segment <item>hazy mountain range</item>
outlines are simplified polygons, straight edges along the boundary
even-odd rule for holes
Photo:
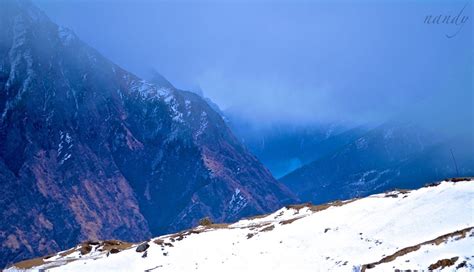
[[[322,203],[338,199],[345,199],[363,196],[384,191],[395,188],[417,188],[429,182],[453,176],[470,176],[474,175],[473,139],[469,133],[461,134],[454,137],[436,137],[436,132],[427,130],[417,125],[403,122],[389,122],[368,132],[364,135],[333,153],[310,163],[279,179],[296,193],[302,201],[309,201],[315,203]]]
[[[326,203],[333,200],[360,197],[396,188],[418,188],[429,182],[455,176],[474,176],[474,165],[472,128],[461,108],[459,117],[451,113],[457,109],[438,109],[435,115],[428,105],[416,105],[418,109],[407,109],[402,119],[377,125],[348,124],[341,122],[308,125],[294,124],[263,124],[253,123],[227,109],[223,111],[198,88],[192,92],[178,89],[156,70],[145,80],[123,69],[80,40],[71,30],[57,25],[28,0],[10,0],[1,2],[0,17],[0,188],[3,193],[0,199],[0,267],[25,259],[66,249],[86,240],[120,239],[135,242],[194,227],[204,216],[217,223],[236,221],[244,217],[273,212],[288,204],[300,202]],[[427,126],[409,118],[415,111],[424,112],[435,125]],[[347,260],[330,258],[339,267]],[[286,219],[300,219],[297,210]],[[469,187],[462,195],[472,196]],[[280,221],[272,221],[270,225],[279,226]],[[287,236],[301,230],[295,227]],[[438,208],[433,218],[443,213]],[[371,197],[381,203],[384,198]],[[446,234],[442,231],[424,234]],[[371,243],[377,237],[369,236]],[[421,204],[413,200],[410,205]]]

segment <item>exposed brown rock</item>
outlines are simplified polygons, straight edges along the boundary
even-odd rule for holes
[[[442,269],[446,267],[448,267],[454,265],[459,258],[460,257],[452,257],[454,258],[438,260],[436,263],[432,264],[428,267],[429,270]]]
[[[80,251],[81,255],[85,255],[91,252],[92,248],[92,246],[88,244],[82,244],[80,248],[79,249],[79,253]]]
[[[274,225],[270,225],[270,226],[264,228],[259,231],[261,232],[265,232],[273,230],[275,227]]]

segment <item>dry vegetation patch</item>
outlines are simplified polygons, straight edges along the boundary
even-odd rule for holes
[[[297,217],[293,218],[285,220],[280,221],[280,224],[283,225],[290,224],[299,219],[304,218],[302,217]]]
[[[436,263],[432,264],[428,267],[429,270],[442,269],[446,267],[448,267],[454,265],[459,258],[460,257],[452,257],[454,258],[438,260]]]
[[[229,228],[229,225],[231,224],[225,223],[214,223],[205,227],[208,229],[222,229]]]
[[[312,205],[314,204],[307,202],[309,203],[296,204],[284,206],[286,207],[284,208],[296,210],[298,213],[301,209],[306,208],[310,208],[315,205]]]
[[[43,257],[39,257],[39,258],[32,259],[19,262],[13,265],[12,267],[15,267],[19,269],[31,269],[31,268],[45,264],[44,258]]]
[[[341,201],[337,200],[338,201],[330,202],[325,204],[317,205],[313,205],[309,207],[311,211],[316,212],[322,211],[327,209],[331,207],[338,207],[346,205],[355,201],[359,199],[357,198],[356,198],[349,200],[345,201]]]
[[[451,178],[445,179],[445,181],[454,182],[469,181],[473,179],[474,179],[474,177],[453,177],[455,178]]]
[[[162,247],[168,246],[169,247],[173,247],[175,246],[171,243],[166,242],[162,239],[155,239],[153,242],[158,245]]]
[[[404,248],[398,251],[391,255],[387,256],[383,258],[377,262],[366,264],[362,266],[361,272],[363,272],[376,266],[383,263],[387,263],[392,261],[399,257],[418,250],[424,245],[438,245],[447,241],[448,239],[453,238],[457,240],[467,237],[465,236],[473,230],[474,230],[474,227],[469,227],[464,229],[443,235],[431,240],[412,246]]]
[[[206,217],[199,220],[199,225],[202,226],[208,226],[213,224],[213,221],[208,217]]]
[[[192,234],[199,234],[207,231],[214,228],[212,227],[220,224],[211,224],[211,225],[204,227],[202,227],[202,226],[198,228],[190,229],[166,236],[162,238],[169,238],[172,242],[176,241],[180,241],[189,236]]]
[[[257,215],[249,217],[246,217],[241,220],[251,220],[260,219],[264,218],[268,216],[268,214],[260,214],[262,215]]]
[[[273,225],[269,225],[271,226],[268,226],[260,230],[260,232],[264,232],[271,231],[276,227]]]

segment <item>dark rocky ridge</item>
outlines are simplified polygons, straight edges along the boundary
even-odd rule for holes
[[[295,200],[294,196],[282,185],[237,141],[220,116],[197,95],[167,87],[152,85],[115,65],[78,39],[71,31],[57,26],[28,1],[9,1],[1,1],[0,16],[0,189],[3,193],[0,199],[1,214],[0,229],[0,266],[67,248],[87,239],[118,239],[138,241],[167,232],[172,232],[195,225],[200,218],[208,215],[215,221],[233,221],[241,217],[271,211]]]

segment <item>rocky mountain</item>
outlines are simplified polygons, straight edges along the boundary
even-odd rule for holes
[[[192,227],[200,218],[208,216],[217,222],[230,221],[246,216],[274,210],[296,199],[285,186],[276,181],[265,167],[239,143],[220,116],[197,95],[170,87],[153,85],[124,70],[81,41],[73,32],[53,23],[29,1],[9,0],[0,2],[0,189],[2,193],[0,200],[0,267],[20,260],[70,247],[85,239],[121,239],[137,241],[156,235]]]
[[[116,241],[89,241],[62,252],[16,264],[7,270],[27,269],[34,270],[53,268],[58,271],[346,271],[472,271],[474,267],[472,248],[474,241],[474,223],[472,215],[472,201],[474,197],[474,181],[470,179],[454,179],[432,184],[414,191],[396,190],[364,198],[315,206],[309,204],[288,206],[271,214],[242,220],[233,224],[206,224],[183,232],[157,237],[145,242],[135,244]]]
[[[474,158],[471,153],[474,148],[474,141],[470,132],[461,132],[457,136],[439,137],[440,132],[431,130],[412,122],[396,121],[398,122],[388,122],[374,129],[335,152],[302,167],[280,179],[304,201],[309,201],[315,203],[322,203],[339,199],[346,199],[363,196],[395,188],[417,188],[428,182],[454,176],[474,175]]]
[[[350,143],[364,134],[369,131],[371,126],[367,125],[356,125],[346,122],[320,123],[302,124],[276,121],[272,122],[263,122],[254,120],[247,116],[243,116],[240,111],[232,107],[223,110],[214,102],[208,97],[206,97],[205,92],[199,85],[190,90],[203,98],[212,109],[219,113],[238,139],[270,170],[274,177],[279,178],[289,173],[302,166],[333,152]],[[158,84],[162,81],[158,72],[152,72],[149,81]]]

